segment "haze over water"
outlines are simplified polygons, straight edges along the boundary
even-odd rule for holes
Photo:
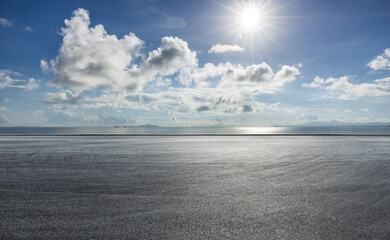
[[[154,126],[144,127],[104,127],[96,128],[67,127],[18,127],[0,128],[0,135],[83,135],[93,135],[97,134],[108,135],[125,135],[140,134],[167,135],[171,134],[176,135],[189,135],[193,134],[198,135],[205,135],[209,134],[218,135],[259,135],[263,134],[268,135],[310,135],[315,134],[326,135],[330,134],[349,135],[390,135],[390,125],[382,125],[378,126],[335,126],[331,127],[327,126],[307,127],[189,127],[185,128],[175,127],[158,127]]]

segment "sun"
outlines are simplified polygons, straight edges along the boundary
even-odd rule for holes
[[[260,15],[258,10],[254,8],[246,8],[248,9],[244,9],[242,13],[240,18],[241,24],[243,28],[249,31],[255,30],[260,24]]]
[[[216,32],[223,31],[226,35],[224,36],[225,40],[244,47],[252,56],[252,61],[254,61],[255,54],[256,54],[260,51],[267,51],[268,47],[267,45],[271,42],[282,49],[279,43],[274,39],[273,35],[283,33],[286,31],[278,27],[278,22],[291,17],[287,16],[280,16],[278,12],[284,12],[281,10],[294,2],[288,2],[281,4],[273,0],[234,0],[230,1],[214,0],[218,5],[226,9],[225,14],[217,18],[223,20],[219,28],[210,30],[210,32]]]

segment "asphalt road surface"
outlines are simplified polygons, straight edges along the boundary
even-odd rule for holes
[[[166,137],[22,137],[2,136],[0,140],[0,239],[7,239],[93,239],[301,239],[390,239],[390,137],[272,136],[204,137],[200,136]]]

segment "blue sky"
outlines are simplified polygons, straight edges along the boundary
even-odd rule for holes
[[[267,126],[305,123],[318,121],[365,122],[390,122],[390,4],[387,0],[337,1],[282,0],[265,1],[146,1],[136,0],[100,1],[12,1],[2,0],[0,7],[0,126],[100,126],[153,124],[163,126]]]

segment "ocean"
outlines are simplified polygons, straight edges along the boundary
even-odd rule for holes
[[[0,135],[317,135],[315,134],[323,135],[390,135],[390,125],[382,125],[378,126],[329,126],[307,127],[0,127]]]
[[[242,131],[237,135],[189,135],[194,131],[187,131],[182,135],[131,135],[146,132],[128,128],[91,130],[82,128],[62,129],[19,128],[6,130],[2,127],[0,141],[0,239],[390,239],[390,136],[387,130],[351,131],[343,130],[343,135],[334,136],[332,131],[322,135],[312,135],[290,130],[293,135],[241,135],[249,132]],[[179,134],[171,131],[164,134]]]

